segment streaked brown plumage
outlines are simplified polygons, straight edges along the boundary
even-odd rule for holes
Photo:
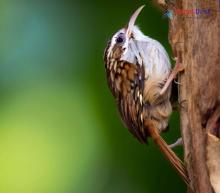
[[[166,130],[168,124],[168,120],[172,110],[170,100],[171,88],[168,84],[161,95],[161,90],[163,87],[170,72],[170,63],[166,52],[158,42],[148,37],[143,35],[139,29],[134,24],[137,16],[143,7],[141,7],[133,14],[129,22],[128,26],[118,31],[110,40],[105,51],[104,58],[108,84],[111,91],[115,99],[122,119],[129,131],[142,143],[147,143],[147,137],[152,137],[155,142],[168,159],[177,170],[187,184],[189,183],[185,168],[181,161],[169,147],[159,134],[162,131]]]
[[[143,66],[135,65],[131,63],[124,61],[119,61],[113,56],[110,62],[105,56],[106,66],[106,70],[108,79],[108,83],[113,95],[116,99],[120,114],[124,122],[130,131],[140,142],[145,143],[147,142],[147,138],[149,135],[148,131],[144,124],[144,121],[151,120],[159,131],[162,131],[166,129],[169,116],[172,110],[169,98],[171,93],[167,91],[166,95],[161,96],[159,93],[164,82],[151,77],[145,78],[145,70]]]

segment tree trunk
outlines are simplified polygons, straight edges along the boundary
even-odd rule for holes
[[[169,10],[173,10],[173,15],[170,19],[169,32],[169,40],[173,50],[173,55],[179,59],[185,67],[185,71],[179,75],[179,102],[181,105],[180,115],[181,123],[181,130],[184,143],[184,155],[186,166],[192,187],[195,193],[220,193],[220,105],[220,19],[219,0],[183,0],[169,1],[168,6],[161,0],[157,2],[163,4]],[[194,10],[194,14],[193,12],[188,10]]]

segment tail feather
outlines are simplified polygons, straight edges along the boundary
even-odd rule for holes
[[[155,127],[153,123],[148,121],[146,122],[148,123],[144,125],[148,128],[148,130],[150,135],[156,144],[164,154],[166,158],[170,161],[172,165],[177,171],[187,185],[189,186],[189,179],[187,173],[187,172],[183,163],[169,147],[167,144],[160,135],[158,131]]]

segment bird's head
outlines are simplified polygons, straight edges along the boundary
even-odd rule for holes
[[[132,47],[133,42],[137,41],[143,37],[141,36],[145,37],[137,26],[135,26],[135,22],[142,9],[144,8],[144,5],[143,5],[136,10],[130,18],[130,19],[127,25],[123,28],[118,31],[114,34],[109,42],[107,47],[105,51],[105,55],[106,59],[125,60],[133,60],[134,57],[135,59],[135,51],[133,45]],[[133,50],[132,51],[132,52],[129,51]]]

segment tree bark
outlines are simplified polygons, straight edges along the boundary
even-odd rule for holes
[[[169,10],[173,11],[173,15],[170,19],[169,26],[169,40],[173,50],[173,55],[179,59],[185,67],[185,71],[179,75],[179,102],[181,105],[180,115],[181,123],[181,130],[184,143],[184,157],[186,166],[192,187],[195,193],[220,193],[220,128],[220,21],[219,0],[183,0],[169,1],[168,4],[160,0],[158,2],[163,4]],[[185,10],[193,10],[194,14],[190,14]]]

